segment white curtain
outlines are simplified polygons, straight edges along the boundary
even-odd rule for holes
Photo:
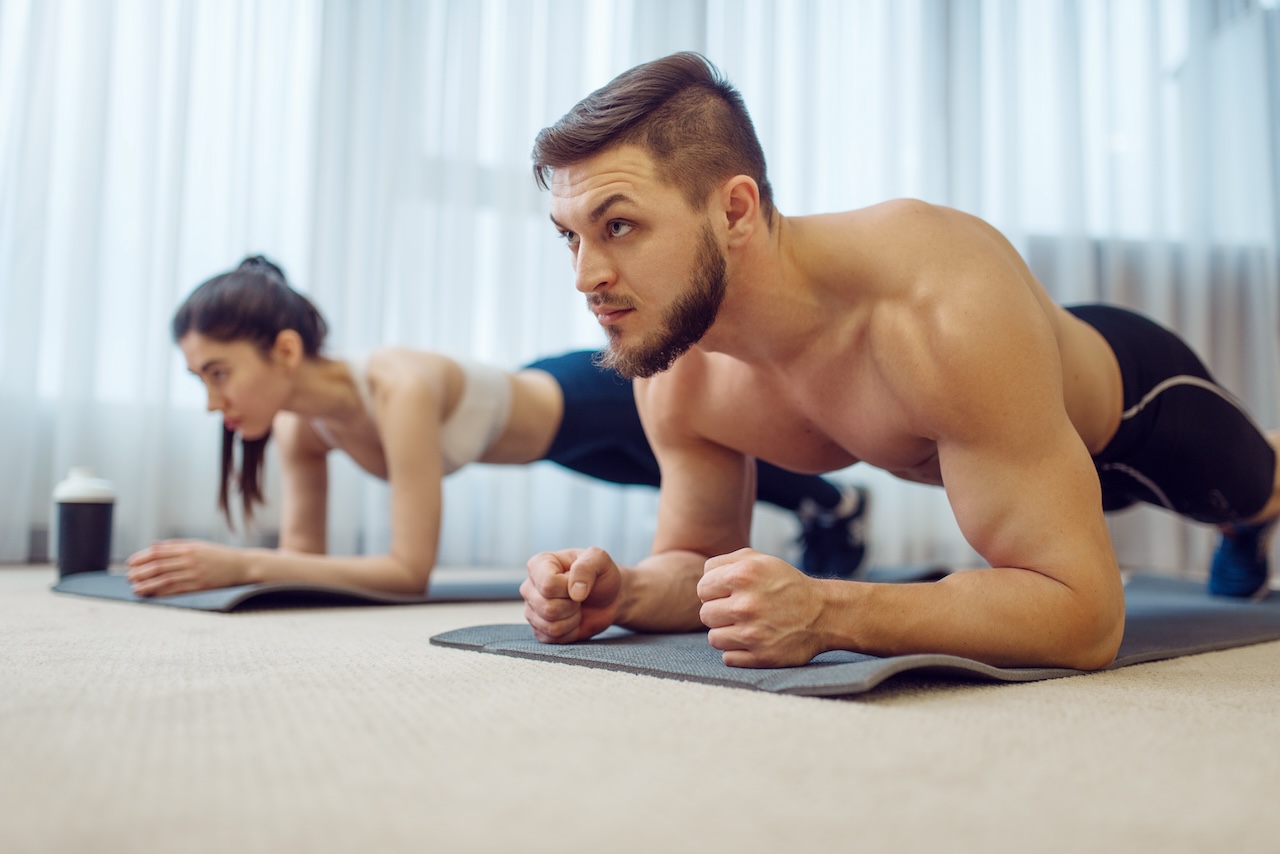
[[[1006,0],[634,0],[0,0],[0,560],[23,561],[45,555],[52,486],[72,464],[90,466],[117,483],[116,557],[160,536],[193,535],[238,542],[214,513],[219,429],[166,333],[173,307],[200,281],[259,251],[274,258],[329,317],[336,352],[402,343],[512,367],[542,355],[601,344],[531,178],[528,155],[533,136],[587,93],[634,64],[684,48],[705,52],[741,89],[763,140],[780,209],[788,215],[846,209],[909,195],[983,215],[1007,233],[1060,301],[1106,300],[1139,308],[1182,332],[1265,425],[1278,426],[1277,347],[1280,223],[1280,16],[1273,2],[1169,0],[1019,3]],[[544,464],[521,469],[475,466],[447,480],[442,562],[517,565],[536,549],[595,542],[631,561],[645,553],[655,517],[652,490],[603,486]],[[881,562],[972,559],[942,494],[857,467],[833,476],[873,486],[873,555]],[[1136,509],[1112,522],[1122,560],[1174,572],[1201,573],[1211,537],[1156,510]],[[387,488],[336,460],[331,498],[331,549],[346,552],[386,548]],[[795,528],[786,513],[764,510],[756,521],[757,546],[789,556]],[[250,539],[269,537],[275,518],[269,510]]]

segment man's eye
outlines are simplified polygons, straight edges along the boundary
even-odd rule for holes
[[[630,224],[625,222],[615,220],[609,222],[608,226],[609,232],[612,237],[620,237],[628,233],[634,227]]]
[[[572,248],[576,246],[579,241],[579,237],[576,232],[568,231],[562,231],[561,236],[569,247]]]

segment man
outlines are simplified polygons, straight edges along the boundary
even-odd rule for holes
[[[1113,660],[1123,632],[1125,596],[1102,512],[1143,500],[1228,528],[1213,569],[1214,586],[1245,595],[1264,586],[1266,537],[1280,508],[1274,447],[1173,334],[1132,313],[1104,306],[1056,307],[1015,250],[995,229],[972,216],[910,200],[839,214],[788,218],[774,209],[760,146],[738,93],[700,55],[679,54],[627,71],[537,136],[534,175],[552,194],[552,219],[572,253],[578,286],[610,338],[608,365],[637,378],[637,402],[663,475],[653,555],[625,569],[599,549],[571,549],[534,556],[523,589],[527,619],[542,642],[575,642],[616,624],[643,631],[709,630],[708,639],[730,666],[798,666],[826,649],[850,649],[873,654],[952,653],[1004,666],[1104,667]],[[991,568],[957,573],[938,583],[899,585],[813,579],[747,546],[756,456],[797,471],[822,472],[864,461],[907,479],[944,486],[961,530]]]

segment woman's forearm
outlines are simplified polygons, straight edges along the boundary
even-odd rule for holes
[[[426,589],[433,564],[421,563],[413,565],[389,555],[365,556],[334,556],[311,554],[282,549],[248,549],[244,552],[247,580],[251,583],[263,583],[289,581],[326,584],[408,595],[422,594]]]

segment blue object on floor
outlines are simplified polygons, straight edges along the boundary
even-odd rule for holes
[[[1269,577],[1268,549],[1271,531],[1277,523],[1273,520],[1263,524],[1236,526],[1232,534],[1222,534],[1211,564],[1208,590],[1215,595],[1239,597],[1251,597],[1263,588]]]

